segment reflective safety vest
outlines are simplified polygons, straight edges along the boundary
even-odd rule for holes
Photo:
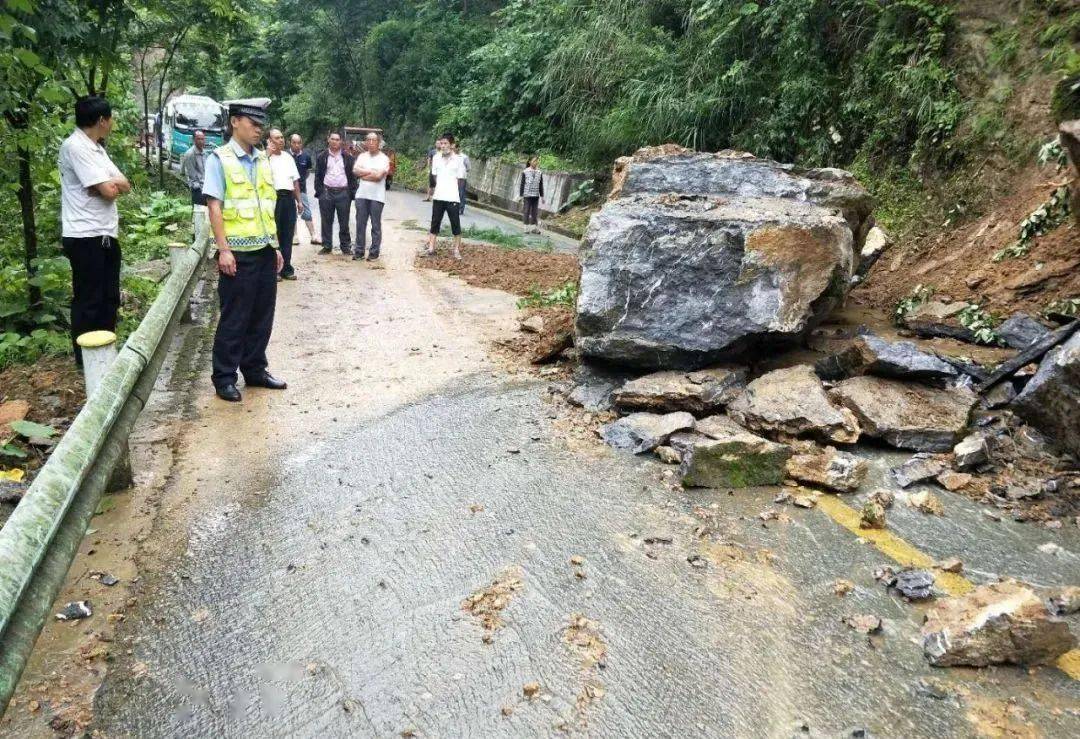
[[[268,158],[265,153],[255,150],[254,185],[230,144],[215,149],[224,171],[225,189],[222,211],[227,245],[235,251],[254,251],[276,243],[275,211],[276,197],[272,173]]]

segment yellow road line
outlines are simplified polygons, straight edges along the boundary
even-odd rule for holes
[[[825,494],[819,497],[817,507],[837,523],[860,538],[869,542],[883,554],[902,565],[923,568],[932,568],[935,560],[891,532],[883,529],[864,529],[859,526],[860,514],[834,495]],[[976,585],[959,574],[936,571],[934,584],[953,597],[962,595],[974,589]],[[1057,667],[1075,680],[1080,680],[1080,649],[1073,649],[1057,659]]]

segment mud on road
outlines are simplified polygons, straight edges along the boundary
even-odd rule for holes
[[[1054,668],[968,671],[930,668],[915,641],[925,607],[904,603],[875,582],[872,572],[887,559],[818,510],[788,509],[780,520],[762,521],[776,490],[681,490],[663,465],[604,448],[587,433],[590,423],[548,391],[546,380],[512,370],[488,348],[516,331],[514,297],[412,267],[421,235],[388,219],[383,270],[298,247],[298,282],[281,284],[271,369],[291,383],[287,392],[251,391],[240,407],[217,402],[206,378],[205,336],[178,352],[185,357],[141,426],[139,484],[95,521],[61,600],[102,595],[103,587],[85,576],[92,569],[114,569],[126,590],[78,624],[49,624],[17,702],[0,727],[6,736],[48,736],[88,725],[105,736],[478,736],[571,735],[834,736],[860,729],[882,736],[1073,735],[1080,733],[1079,684]],[[1006,521],[991,527],[966,500],[947,496],[947,516],[928,525],[915,514],[897,517],[896,530],[940,558],[974,520],[980,540],[961,552],[971,569],[1067,582],[1068,562],[1039,562],[1025,555],[1030,531]],[[876,614],[883,632],[868,637],[843,623],[855,614]],[[67,703],[66,723],[46,724]],[[849,594],[836,595],[839,578],[852,581]],[[87,644],[103,648],[92,657],[78,650]]]

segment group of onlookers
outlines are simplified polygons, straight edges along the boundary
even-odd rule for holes
[[[204,208],[217,249],[221,311],[215,338],[213,379],[218,395],[226,400],[241,400],[236,384],[239,370],[249,387],[284,389],[285,383],[269,374],[265,353],[273,321],[276,279],[297,279],[291,256],[298,219],[306,224],[312,243],[321,247],[320,254],[331,254],[334,224],[337,220],[340,251],[356,260],[378,261],[382,242],[382,217],[388,183],[394,172],[394,159],[383,151],[383,140],[377,131],[366,133],[362,148],[347,149],[337,131],[327,136],[327,149],[312,158],[298,133],[290,137],[288,149],[282,131],[270,128],[261,151],[269,99],[232,100],[229,107],[229,142],[210,153],[204,132],[196,132],[180,166],[195,208]],[[104,143],[113,126],[111,106],[102,97],[79,98],[75,107],[76,128],[59,149],[63,249],[72,266],[73,295],[71,317],[73,340],[89,330],[115,330],[120,298],[120,250],[116,199],[130,190],[130,184],[105,152]],[[432,213],[425,254],[433,255],[444,217],[450,221],[454,258],[461,259],[461,218],[470,163],[449,133],[439,136],[427,162]],[[536,157],[529,160],[518,184],[527,230],[538,231],[539,202],[545,190]],[[321,214],[321,239],[315,232],[306,180],[314,169],[313,187]],[[351,238],[349,215],[355,205],[356,240]],[[76,361],[81,363],[81,353],[75,344]]]

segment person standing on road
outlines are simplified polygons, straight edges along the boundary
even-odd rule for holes
[[[299,182],[303,209],[300,216],[308,231],[310,242],[314,245],[321,245],[322,241],[316,235],[314,231],[311,201],[306,189],[308,175],[314,164],[312,157],[303,147],[303,138],[298,134],[293,134],[290,138],[290,153],[294,160],[300,178]],[[298,238],[294,235],[293,244],[299,244]]]
[[[298,216],[303,210],[300,189],[300,176],[293,157],[284,153],[285,141],[282,132],[275,128],[270,130],[268,137],[267,148],[277,199],[275,214],[275,221],[279,250],[283,259],[283,266],[278,277],[283,280],[296,280],[296,274],[291,262],[293,239]]]
[[[288,385],[270,374],[266,352],[272,330],[276,300],[277,275],[283,267],[283,259],[276,241],[275,211],[277,198],[271,166],[267,155],[255,148],[261,139],[269,99],[260,98],[231,101],[228,109],[231,140],[207,157],[203,191],[207,199],[211,229],[217,246],[218,280],[220,315],[213,347],[213,383],[219,398],[236,403],[243,399],[236,385],[240,369],[247,387],[285,389]]]
[[[453,149],[456,155],[460,157],[464,170],[465,175],[459,182],[460,204],[459,215],[464,215],[467,202],[467,184],[468,174],[471,167],[471,162],[467,154],[463,153],[459,145],[455,142]]]
[[[539,203],[544,194],[543,176],[539,166],[539,157],[534,155],[528,159],[525,170],[521,174],[519,185],[519,195],[523,200],[523,218],[526,233],[540,233],[539,222]]]
[[[327,139],[328,148],[316,157],[315,195],[320,205],[322,240],[322,248],[319,254],[331,254],[334,217],[337,216],[339,231],[339,246],[342,254],[348,255],[352,253],[349,229],[349,217],[350,203],[356,189],[356,181],[353,172],[354,161],[352,156],[343,150],[341,135],[333,131]]]
[[[431,170],[435,181],[433,195],[432,218],[427,243],[426,256],[434,256],[437,237],[441,229],[441,223],[445,213],[449,218],[454,241],[453,250],[454,259],[461,260],[461,230],[459,213],[460,199],[460,181],[465,179],[465,171],[461,159],[452,151],[453,135],[443,134],[437,141],[438,153],[433,157]]]
[[[82,367],[82,354],[76,339],[83,333],[98,330],[115,331],[120,300],[121,251],[118,236],[119,215],[115,200],[131,190],[130,183],[110,159],[103,145],[113,126],[111,105],[98,95],[77,99],[75,106],[75,130],[60,146],[58,160],[61,188],[62,248],[71,265],[72,273],[71,333],[76,364]]]
[[[180,170],[189,187],[193,205],[205,206],[206,202],[202,192],[205,164],[205,160],[208,153],[205,148],[205,132],[198,130],[193,133],[193,146],[188,149],[181,159]]]
[[[379,258],[382,237],[381,218],[384,205],[387,179],[390,169],[390,160],[380,149],[381,139],[378,133],[370,132],[365,138],[366,150],[356,157],[353,172],[358,180],[355,199],[356,213],[356,239],[353,256],[353,260],[365,259],[366,230],[369,217],[371,222],[371,245],[366,256],[367,260],[373,262]]]

